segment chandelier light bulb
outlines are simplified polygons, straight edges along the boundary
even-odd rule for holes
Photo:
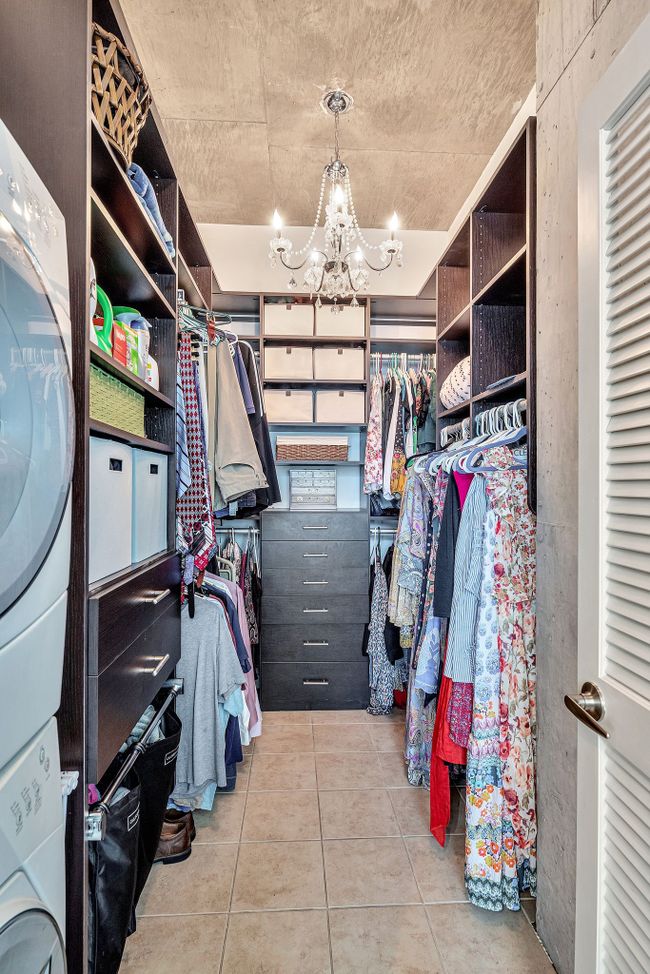
[[[345,203],[346,199],[346,195],[344,190],[340,183],[337,183],[334,192],[334,201],[337,207],[341,206]]]
[[[272,224],[274,228],[279,234],[282,229],[283,224],[282,219],[277,209],[275,209],[273,215],[272,220]]]
[[[313,264],[317,264],[318,263],[319,255],[318,251],[314,250],[311,253],[311,259]]]
[[[356,260],[359,264],[363,261],[364,257],[363,253],[360,248],[357,248],[354,255]]]
[[[395,233],[399,227],[399,219],[395,210],[389,222],[388,226],[391,234]]]

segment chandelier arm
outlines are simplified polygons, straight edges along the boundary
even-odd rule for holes
[[[280,251],[279,254],[281,262],[285,268],[294,271],[299,270],[303,268],[307,262],[307,258],[300,263],[298,265],[294,266],[287,262],[284,256],[285,251]]]
[[[370,263],[364,255],[364,261],[370,269],[377,273],[379,273],[389,268],[392,264],[394,255],[390,254],[388,261],[383,266],[377,267]]]

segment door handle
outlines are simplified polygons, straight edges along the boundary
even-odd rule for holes
[[[328,686],[330,681],[326,679],[303,679],[303,686]]]
[[[329,526],[327,525],[302,525],[303,530],[317,530],[315,531],[323,530],[327,530]]]
[[[168,588],[153,594],[143,597],[141,601],[144,603],[155,605],[159,604],[165,597],[171,594],[171,590]]]
[[[170,654],[166,654],[165,656],[153,659],[158,659],[157,665],[152,669],[147,672],[151,673],[152,677],[157,677],[160,673],[170,658]]]
[[[302,558],[327,558],[329,554],[325,553],[304,553]]]
[[[306,640],[302,642],[304,647],[327,647],[330,643],[327,641],[314,641]]]
[[[599,722],[603,717],[605,713],[604,701],[600,690],[597,685],[591,682],[584,682],[580,694],[572,695],[566,694],[564,698],[565,705],[574,716],[592,730],[606,739],[610,737],[609,733]]]

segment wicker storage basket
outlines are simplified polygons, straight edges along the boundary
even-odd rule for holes
[[[278,436],[276,443],[276,460],[291,461],[347,461],[349,446],[347,437],[323,438],[319,437],[307,438]]]
[[[144,397],[139,393],[96,366],[90,365],[90,418],[139,436],[145,436],[144,413]]]
[[[147,119],[151,100],[150,92],[141,67],[124,44],[116,36],[93,23],[92,50],[92,76],[91,103],[93,112],[111,145],[115,148],[127,166],[131,163],[140,131]]]

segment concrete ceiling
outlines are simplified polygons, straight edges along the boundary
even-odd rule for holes
[[[394,208],[407,229],[447,229],[533,84],[535,76],[535,0],[351,0],[347,3],[295,0],[122,0],[123,10],[165,126],[174,162],[194,217],[203,223],[267,225],[276,205],[289,225],[309,225],[313,220],[322,170],[332,152],[333,122],[318,106],[322,93],[338,82],[355,97],[354,111],[341,120],[342,157],[349,165],[359,221],[366,227],[383,227]]]

